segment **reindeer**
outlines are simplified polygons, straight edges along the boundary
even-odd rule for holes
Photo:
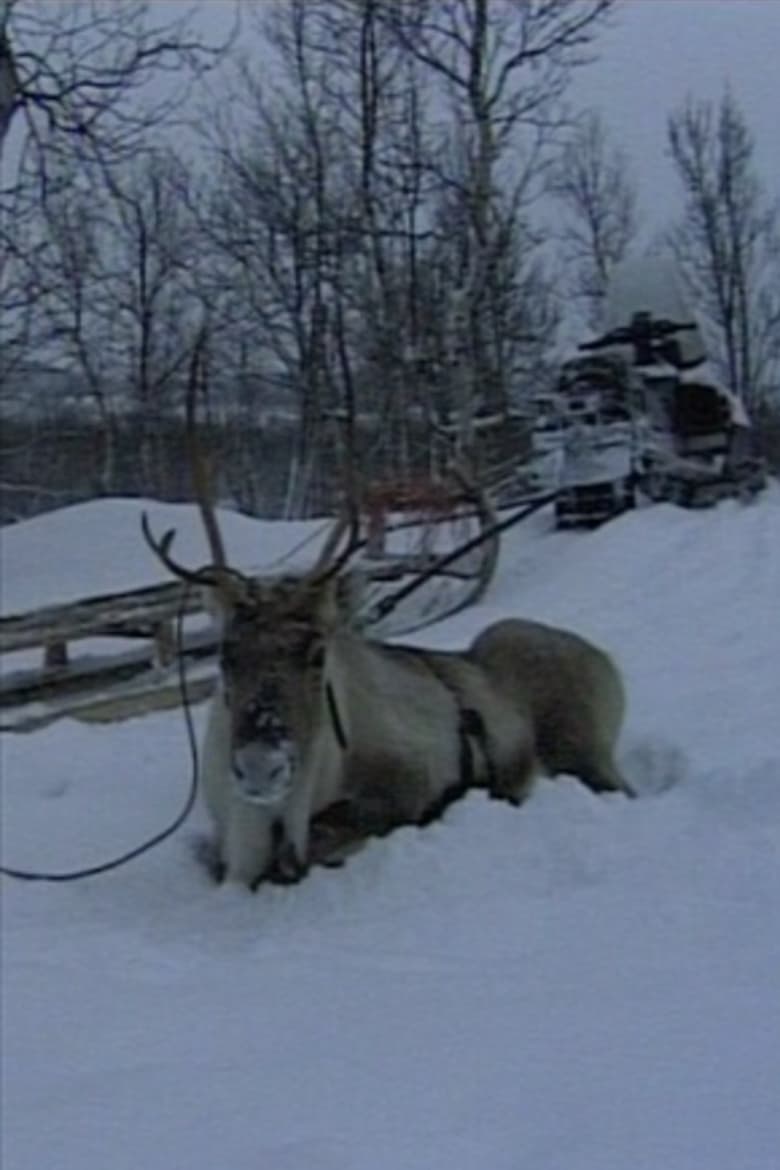
[[[296,878],[311,864],[312,821],[337,810],[334,852],[369,835],[381,835],[403,824],[425,825],[472,786],[517,805],[527,798],[538,772],[576,774],[592,791],[633,793],[613,759],[626,701],[618,669],[603,651],[571,632],[515,618],[489,625],[464,652],[439,651],[372,640],[354,626],[356,575],[343,570],[358,541],[354,522],[345,548],[337,552],[345,526],[335,529],[311,572],[299,576],[261,582],[228,567],[201,457],[193,440],[190,450],[197,497],[212,554],[211,565],[192,571],[171,558],[172,530],[156,541],[144,515],[142,523],[145,540],[172,574],[206,589],[208,604],[220,621],[220,682],[209,713],[200,766],[202,792],[214,824],[218,874],[226,879],[253,887],[265,877]],[[187,427],[195,435],[190,401]]]
[[[625,702],[619,674],[606,654],[575,634],[515,618],[489,625],[465,652],[439,651],[373,641],[349,625],[351,578],[332,569],[299,578],[261,584],[234,573],[212,573],[207,582],[221,617],[220,687],[212,703],[203,748],[200,782],[215,826],[220,867],[225,879],[253,886],[266,876],[298,877],[309,866],[311,820],[324,810],[338,806],[346,839],[383,834],[402,824],[426,824],[470,787],[480,787],[516,805],[526,798],[538,771],[573,773],[595,791],[631,791],[617,769],[613,755]]]
[[[220,683],[209,712],[200,768],[201,788],[215,827],[218,868],[225,879],[254,886],[265,876],[296,877],[308,866],[311,820],[323,810],[338,806],[343,838],[382,834],[400,824],[425,824],[472,785],[482,785],[519,804],[534,778],[534,745],[531,718],[498,689],[480,663],[461,654],[390,645],[370,640],[352,626],[354,575],[339,572],[344,556],[301,577],[261,583],[218,564],[192,572],[170,558],[171,533],[156,542],[144,517],[144,536],[172,573],[208,588],[210,606],[220,618]]]

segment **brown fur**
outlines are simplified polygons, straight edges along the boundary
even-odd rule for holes
[[[312,846],[311,823],[335,806],[327,831],[341,849],[368,835],[381,835],[402,824],[425,824],[465,789],[465,780],[517,805],[527,796],[537,770],[572,773],[595,791],[630,791],[615,763],[614,750],[624,711],[623,687],[617,669],[605,653],[577,635],[537,623],[511,619],[487,627],[464,653],[427,650],[372,641],[344,623],[343,583],[332,581],[296,594],[292,605],[287,582],[237,606],[227,603],[224,620],[220,730],[211,736],[203,787],[213,813],[227,876],[251,884],[268,874],[287,875],[302,871],[313,858],[328,860],[321,833]],[[242,803],[230,781],[230,763],[255,696],[270,693],[281,721],[295,741],[297,756],[289,795],[272,815]],[[464,718],[471,733],[463,738]],[[464,777],[464,750],[469,767]]]
[[[575,775],[595,791],[620,791],[634,795],[615,764],[614,753],[625,709],[625,693],[618,670],[605,652],[572,632],[526,620],[509,619],[491,625],[473,641],[467,656],[484,669],[503,696],[511,701],[521,717],[530,719],[534,729],[536,754],[541,767],[549,774],[566,773]]]
[[[289,581],[235,602],[228,592],[217,597],[223,608],[222,690],[214,701],[203,752],[202,788],[215,823],[222,862],[228,878],[250,884],[276,869],[304,868],[308,859],[311,820],[332,804],[348,804],[351,824],[360,824],[362,833],[383,834],[399,824],[424,824],[472,781],[518,802],[528,793],[534,775],[534,744],[529,716],[520,711],[512,696],[500,692],[483,667],[463,654],[428,651],[371,641],[349,626],[349,593],[343,582],[332,580],[290,595]],[[251,737],[253,707],[259,697],[274,708],[295,744],[296,756],[290,793],[278,807],[246,805],[232,777],[236,753]],[[471,712],[471,733],[465,740],[461,732],[465,712]],[[329,692],[345,739],[342,744],[328,697]]]

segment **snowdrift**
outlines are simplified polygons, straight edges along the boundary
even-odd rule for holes
[[[340,871],[316,871],[296,887],[243,891],[214,888],[193,859],[192,837],[205,826],[200,814],[176,838],[117,874],[64,887],[3,884],[2,1170],[213,1170],[519,1170],[776,1170],[780,1145],[780,724],[780,493],[775,487],[746,508],[729,502],[706,514],[659,506],[622,517],[592,534],[553,532],[544,513],[507,537],[495,583],[483,604],[417,636],[417,642],[458,647],[492,619],[516,613],[566,625],[606,645],[625,671],[631,707],[622,747],[625,768],[644,798],[595,797],[567,777],[543,783],[523,810],[512,810],[473,793],[428,830],[405,829],[372,844]],[[83,864],[130,846],[171,818],[185,794],[189,765],[181,716],[170,712],[108,727],[61,722],[33,735],[2,737],[2,846],[9,864],[54,868]],[[159,579],[137,532],[137,502],[106,501],[32,520],[2,533],[5,610]],[[260,564],[295,544],[301,529],[229,517],[229,548],[257,547],[244,563]],[[181,526],[181,557],[201,556],[193,515],[183,508],[159,520]]]

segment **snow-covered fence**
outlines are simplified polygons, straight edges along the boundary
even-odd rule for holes
[[[145,709],[180,701],[180,679],[176,670],[179,648],[185,662],[201,664],[192,672],[191,698],[204,698],[214,686],[217,633],[206,612],[200,590],[171,582],[83,598],[0,617],[0,709],[28,707],[31,702],[45,702],[45,711],[33,713],[31,724],[89,708],[139,705]],[[359,617],[381,635],[407,633],[458,611],[479,599],[493,575],[498,551],[498,532],[491,532],[492,511],[482,499],[475,505],[465,497],[452,499],[445,495],[441,514],[427,514],[420,499],[416,501],[417,513],[411,518],[403,511],[383,514],[380,548],[371,547],[378,533],[367,530],[365,555],[359,561],[364,587],[364,607]],[[396,599],[404,601],[413,590],[416,604],[395,609]],[[24,710],[13,717],[16,725],[31,723]],[[253,574],[256,581],[273,579],[268,571]],[[430,506],[443,502],[432,497]]]
[[[158,687],[168,678],[177,654],[176,621],[200,616],[199,628],[184,630],[181,641],[186,659],[203,659],[214,655],[217,635],[206,618],[200,593],[176,582],[89,598],[0,618],[0,655],[5,659],[0,684],[0,707],[13,707],[33,700],[104,690],[151,672]],[[94,638],[140,640],[141,646],[71,658],[72,644]],[[42,661],[32,664],[27,656],[18,670],[9,656],[40,649]]]
[[[31,612],[0,617],[0,654],[41,646],[57,650],[60,656],[65,654],[65,648],[70,641],[100,635],[116,635],[126,637],[158,637],[178,613],[191,614],[202,610],[202,602],[196,591],[190,590],[189,596],[184,596],[184,587],[177,582],[84,599],[69,604],[46,607]],[[64,664],[61,656],[58,665]]]

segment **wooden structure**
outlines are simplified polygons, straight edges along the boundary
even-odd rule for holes
[[[35,701],[64,700],[64,714],[78,695],[106,691],[145,679],[145,686],[160,686],[173,680],[177,649],[176,622],[199,615],[204,618],[201,629],[187,631],[182,638],[185,657],[193,661],[214,656],[217,635],[207,622],[200,593],[177,582],[90,598],[0,618],[0,654],[4,664],[0,679],[0,708],[6,709]],[[138,647],[107,654],[75,656],[74,646],[87,639],[104,637],[139,640]],[[14,670],[11,654],[38,649],[41,655],[40,665],[25,664]]]
[[[381,636],[408,634],[476,603],[486,590],[494,574],[498,558],[499,536],[489,534],[497,516],[484,492],[453,471],[449,477],[419,477],[369,484],[361,491],[359,521],[363,550],[360,564],[368,580],[363,607],[357,617]],[[397,590],[402,598],[397,608],[389,604]],[[463,546],[469,546],[462,556],[451,557],[450,553]],[[347,530],[350,521],[345,515],[341,522],[342,532]]]
[[[197,665],[194,698],[208,695],[216,675],[217,634],[204,608],[200,590],[175,582],[93,597],[0,618],[0,722],[10,710],[44,702],[46,711],[31,713],[29,726],[106,702],[113,706],[133,695],[150,707],[165,704],[177,690],[179,634],[189,674]],[[365,625],[371,625],[375,604],[422,573],[426,577],[414,609],[401,607],[393,622],[382,620],[380,634],[405,633],[451,614],[476,601],[486,589],[494,570],[499,548],[496,536],[436,573],[437,557],[489,527],[495,517],[483,494],[457,485],[430,482],[403,486],[384,485],[368,494],[360,518],[364,555],[360,563],[365,581]],[[97,637],[137,641],[138,645],[98,654],[76,654],[78,644]],[[14,666],[13,657],[25,651],[39,651],[40,661]],[[442,549],[436,539],[443,534],[450,544]]]
[[[153,639],[162,661],[170,661],[173,655],[171,622],[179,612],[184,616],[202,611],[202,600],[192,588],[187,597],[182,583],[166,584],[94,597],[67,604],[47,607],[31,612],[0,618],[0,654],[41,646],[45,648],[44,665],[54,668],[65,667],[68,663],[68,645],[77,639],[102,635]]]

